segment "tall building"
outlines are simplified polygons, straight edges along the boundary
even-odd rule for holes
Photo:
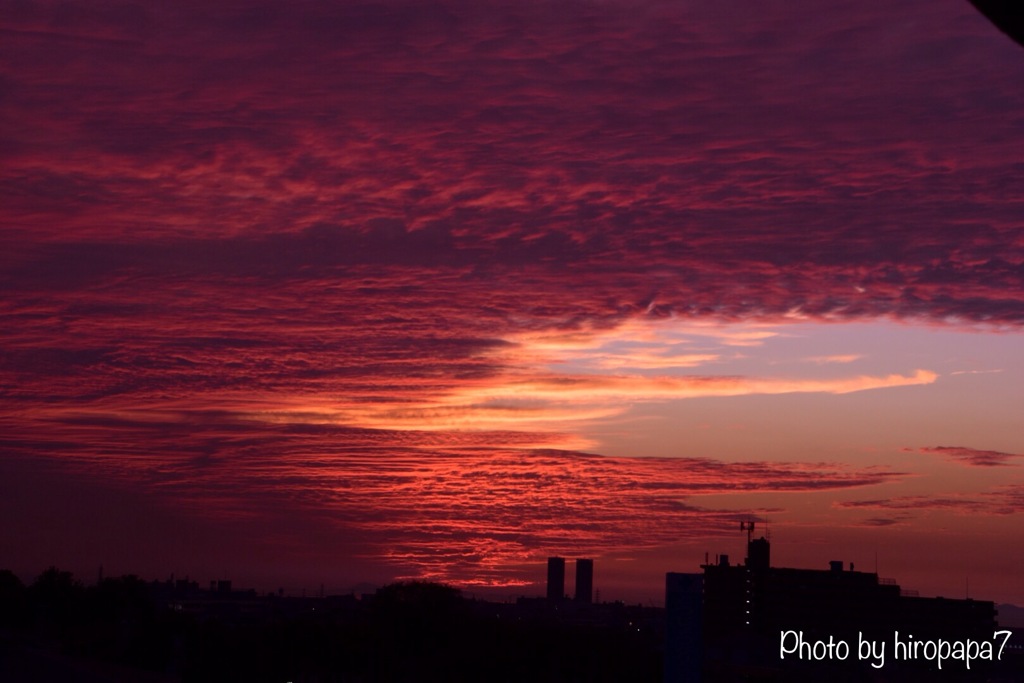
[[[666,573],[666,642],[664,668],[664,681],[674,683],[698,683],[701,679],[703,661],[702,646],[703,596],[703,574]]]
[[[577,602],[589,604],[593,602],[593,559],[576,559],[576,566],[575,589],[575,599]]]
[[[556,602],[562,600],[565,594],[565,559],[560,557],[548,557],[547,580],[547,597],[549,601]]]
[[[769,540],[749,537],[745,563],[732,565],[724,554],[716,562],[702,565],[703,575],[669,573],[666,578],[667,631],[665,681],[728,680],[769,681],[807,681],[846,676],[855,671],[878,676],[845,680],[917,680],[932,662],[921,656],[897,658],[895,639],[899,633],[904,641],[991,641],[996,624],[993,602],[918,597],[911,591],[902,591],[894,581],[880,578],[876,574],[846,569],[842,561],[831,561],[827,570],[771,567]],[[861,661],[862,652],[854,649],[851,656],[812,662],[797,655],[781,656],[784,633],[807,642],[841,641],[851,648],[859,648],[861,642],[887,643],[890,647],[884,673]],[[972,665],[980,669],[986,662],[976,662]],[[699,651],[700,667],[694,660]]]

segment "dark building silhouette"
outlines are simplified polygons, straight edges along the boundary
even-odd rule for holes
[[[888,643],[891,658],[895,632],[921,639],[990,641],[997,626],[994,602],[923,597],[875,574],[847,569],[842,561],[831,561],[827,570],[816,570],[770,567],[770,541],[748,535],[747,556],[743,564],[732,565],[724,554],[714,563],[702,564],[703,574],[668,574],[666,578],[667,633],[664,681],[803,681],[845,676],[853,670],[858,677],[850,680],[884,680],[878,676],[897,676],[886,680],[908,680],[928,666],[927,660],[889,661],[881,671],[860,663],[856,652],[848,661],[808,662],[795,656],[780,658],[780,640],[784,632],[801,632],[803,641],[841,639],[856,648],[861,638]]]
[[[547,578],[547,597],[549,601],[559,601],[563,599],[565,595],[565,559],[560,557],[548,557]]]
[[[664,667],[664,680],[676,683],[695,683],[701,680],[702,661],[703,579],[702,574],[667,573],[666,578],[666,641]]]
[[[576,559],[576,566],[575,589],[575,601],[589,604],[593,602],[593,569],[594,563],[592,559]]]
[[[770,566],[770,545],[767,539],[763,537],[758,539],[748,539],[748,557],[746,563],[749,568],[755,571],[761,571],[768,570]]]

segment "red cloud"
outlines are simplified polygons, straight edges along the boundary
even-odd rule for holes
[[[280,529],[290,520],[329,529],[364,556],[384,562],[391,572],[456,581],[497,584],[517,580],[521,565],[551,553],[603,554],[644,549],[731,530],[744,512],[702,506],[701,495],[750,492],[807,492],[867,486],[899,479],[900,473],[823,463],[725,463],[709,459],[619,458],[561,450],[495,447],[494,442],[529,441],[529,434],[388,432],[315,424],[260,423],[212,412],[115,419],[79,415],[37,425],[20,437],[6,439],[5,450],[14,457],[32,457],[41,452],[59,455],[60,467],[83,478],[100,478],[116,486],[147,490],[156,500],[186,516],[200,509],[205,520]]]
[[[194,2],[127,13],[112,6],[69,19],[40,4],[10,16],[3,57],[10,65],[4,114],[18,124],[0,173],[7,241],[4,289],[29,295],[40,285],[64,291],[126,282],[160,290],[167,277],[218,281],[256,277],[273,287],[368,276],[387,290],[399,280],[425,286],[439,279],[465,292],[486,286],[489,302],[465,301],[542,325],[586,317],[608,321],[658,302],[651,312],[732,319],[793,314],[832,319],[885,316],[1020,324],[1023,320],[1017,154],[1001,140],[1015,139],[1023,72],[1017,55],[983,43],[991,29],[968,7],[842,7],[827,30],[801,2],[774,8],[755,28],[725,21],[714,11],[655,2],[593,4],[564,15],[542,5],[491,1],[482,14],[458,3],[305,3],[302,12],[284,15],[271,2],[212,11]],[[898,38],[882,26],[919,26]],[[914,53],[927,36],[928,60]],[[943,72],[941,87],[924,76]]]

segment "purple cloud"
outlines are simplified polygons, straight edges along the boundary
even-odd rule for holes
[[[980,467],[994,467],[1011,465],[1016,458],[1022,457],[1021,455],[987,450],[982,450],[959,446],[952,447],[946,446],[923,447],[916,450],[921,453],[941,455],[960,463],[971,466]],[[912,451],[911,449],[904,450]]]

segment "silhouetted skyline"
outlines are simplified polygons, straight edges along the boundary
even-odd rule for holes
[[[698,572],[665,574],[665,608],[590,600],[586,591],[595,565],[587,558],[577,560],[576,599],[564,595],[564,558],[548,558],[549,594],[496,602],[468,597],[455,586],[421,581],[396,582],[362,594],[285,595],[282,591],[263,593],[220,579],[103,577],[90,585],[53,566],[25,585],[6,569],[0,572],[0,677],[7,679],[134,681],[143,675],[187,683],[232,675],[255,681],[361,678],[396,681],[434,679],[513,680],[629,680],[671,683],[730,681],[811,681],[840,675],[840,680],[976,680],[978,674],[995,683],[1016,681],[1024,670],[1023,630],[1001,621],[991,600],[923,598],[892,581],[835,560],[824,570],[776,567],[767,538],[750,536],[745,558],[737,564],[721,553]],[[960,653],[946,652],[945,669],[936,666],[935,656],[917,656],[914,643],[999,640],[999,657],[975,651],[971,670]],[[869,654],[814,657],[800,649],[799,642],[848,644],[865,640],[875,645]]]

